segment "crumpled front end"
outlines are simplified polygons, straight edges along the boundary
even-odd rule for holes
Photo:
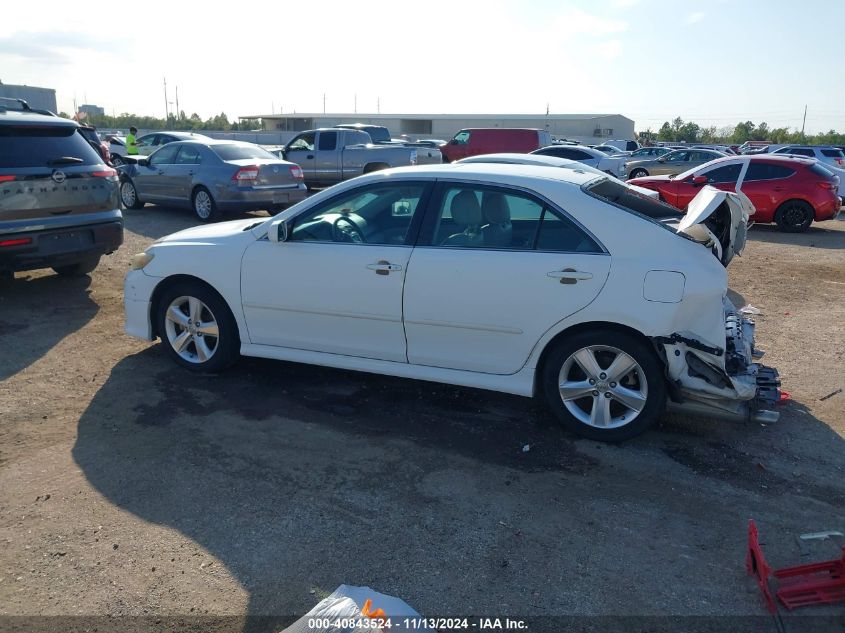
[[[670,409],[690,413],[730,419],[775,422],[780,414],[768,408],[774,406],[780,399],[780,382],[777,370],[756,362],[764,353],[754,348],[755,323],[726,297],[723,301],[725,328],[725,347],[710,346],[687,334],[679,333],[653,339],[665,355],[668,376],[670,381]]]

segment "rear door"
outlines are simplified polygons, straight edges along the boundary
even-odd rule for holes
[[[185,201],[190,200],[194,180],[203,163],[202,152],[203,148],[196,144],[187,143],[180,144],[173,165],[168,166],[170,185],[170,196]]]
[[[327,131],[318,133],[314,155],[314,174],[313,178],[316,183],[333,183],[338,181],[342,170],[340,163],[341,153],[339,150],[339,138],[343,134],[336,131]]]
[[[563,211],[526,192],[503,187],[444,181],[436,189],[417,247],[413,251],[406,275],[403,306],[409,363],[495,374],[513,374],[523,367],[536,343],[550,327],[589,304],[599,293],[609,273],[611,258],[600,244]]]

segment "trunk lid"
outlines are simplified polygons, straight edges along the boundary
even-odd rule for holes
[[[749,220],[756,210],[748,197],[740,191],[736,192],[723,191],[709,185],[704,187],[689,204],[685,215],[677,227],[677,231],[710,248],[723,265],[727,266],[735,255],[740,255],[745,246]]]
[[[250,180],[249,184],[256,186],[276,186],[295,185],[302,181],[293,176],[292,168],[299,168],[294,164],[286,161],[274,160],[266,160],[254,159],[242,159],[225,161],[234,168],[233,175],[242,169],[247,169],[251,167],[258,169],[258,173],[256,178]]]

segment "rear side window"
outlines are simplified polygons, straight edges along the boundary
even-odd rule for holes
[[[654,220],[677,219],[683,214],[679,210],[655,199],[644,195],[615,180],[605,179],[598,181],[594,184],[588,183],[583,190],[588,194],[619,206],[638,215]]]
[[[213,152],[225,161],[247,159],[267,159],[278,160],[275,156],[263,149],[257,146],[229,144],[217,144],[209,146]],[[298,149],[292,147],[290,149]]]
[[[76,127],[66,126],[0,126],[0,168],[50,167],[50,161],[65,158],[80,158],[83,162],[77,164],[92,165],[102,164],[102,159],[86,139],[79,134]]]
[[[815,163],[808,168],[814,175],[828,179],[834,177],[834,173],[819,163]]]
[[[183,145],[180,150],[176,159],[176,164],[201,164],[201,159],[199,149],[195,146],[191,145]]]
[[[802,148],[792,148],[786,153],[805,156],[810,157],[815,157],[814,151],[812,149]]]
[[[790,177],[795,173],[794,169],[785,166],[756,162],[752,162],[749,166],[745,177],[745,181],[755,181],[779,179]]]
[[[337,145],[337,132],[321,132],[319,136],[318,150],[327,151],[335,150]]]
[[[821,152],[825,157],[840,158],[845,158],[845,153],[838,149],[822,149]]]

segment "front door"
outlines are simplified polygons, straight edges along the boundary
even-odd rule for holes
[[[324,131],[319,133],[317,140],[316,149],[314,152],[314,183],[322,185],[330,185],[340,181],[342,178],[342,168],[340,161],[342,154],[338,147],[339,133],[336,131]]]
[[[147,202],[163,202],[172,198],[172,183],[168,180],[173,177],[168,173],[168,168],[173,166],[179,146],[174,143],[161,148],[150,156],[147,160],[148,165],[137,165],[137,171],[133,179],[139,198]]]
[[[193,144],[182,144],[175,159],[175,164],[168,168],[171,175],[171,195],[181,200],[190,201],[193,182],[202,162],[200,146]]]
[[[242,263],[242,301],[251,343],[407,363],[405,337],[402,319],[402,291],[427,186],[424,182],[401,182],[363,186],[342,193],[297,215],[287,242],[257,241],[246,250]]]
[[[316,132],[306,132],[295,137],[285,148],[285,160],[298,164],[302,168],[305,181],[310,185],[316,182],[315,163],[315,148]]]
[[[561,320],[587,306],[597,296],[609,273],[611,258],[598,243],[565,214],[525,192],[472,184],[442,183],[434,195],[418,246],[413,251],[405,282],[404,313],[409,363],[495,374],[513,374],[521,369],[543,334]]]

